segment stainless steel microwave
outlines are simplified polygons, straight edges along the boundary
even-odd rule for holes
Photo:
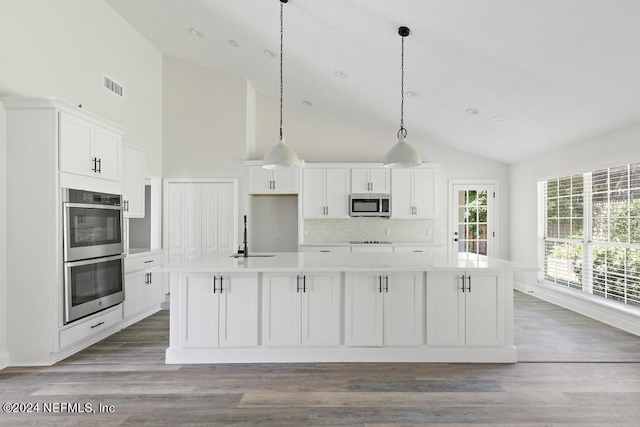
[[[390,194],[370,193],[355,193],[350,195],[349,200],[349,212],[351,217],[390,217],[391,211],[390,198]]]

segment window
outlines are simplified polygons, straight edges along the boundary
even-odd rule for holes
[[[579,290],[598,296],[630,305],[640,307],[640,163],[613,168],[600,170],[584,174],[558,178],[539,183],[539,222],[540,254],[542,272],[539,277],[546,282]]]

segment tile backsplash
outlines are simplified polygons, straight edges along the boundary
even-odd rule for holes
[[[416,220],[398,220],[378,218],[352,218],[348,219],[326,219],[304,220],[304,243],[315,243],[332,242],[337,243],[353,241],[372,240],[399,242],[433,242],[434,236],[434,223],[432,219]]]

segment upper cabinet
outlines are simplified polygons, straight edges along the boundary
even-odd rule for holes
[[[305,168],[302,172],[303,176],[302,205],[302,216],[305,218],[349,218],[349,209],[348,202],[350,191],[350,168]]]
[[[300,171],[299,167],[269,169],[262,168],[262,161],[245,161],[246,169],[246,186],[247,184],[246,192],[249,194],[297,194],[299,191]]]
[[[60,110],[59,117],[59,145],[60,149],[59,160],[60,171],[100,178],[115,181],[121,181],[121,158],[122,154],[121,141],[121,134],[112,131],[85,119]]]
[[[145,152],[143,148],[128,141],[124,141],[123,148],[123,192],[124,216],[131,218],[143,218],[145,213]]]
[[[381,166],[380,168],[355,168],[351,169],[351,193],[390,193],[390,170]]]
[[[435,213],[434,205],[435,169],[431,167],[418,167],[420,168],[400,169],[392,169],[391,202],[392,206],[391,213],[393,219],[420,219],[433,217]]]

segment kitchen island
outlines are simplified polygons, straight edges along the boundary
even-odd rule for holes
[[[170,311],[170,345],[166,352],[166,363],[349,362],[517,362],[517,355],[513,340],[513,272],[535,270],[502,259],[452,254],[397,253],[279,253],[274,255],[242,258],[213,254],[170,263],[164,270],[172,273]]]

